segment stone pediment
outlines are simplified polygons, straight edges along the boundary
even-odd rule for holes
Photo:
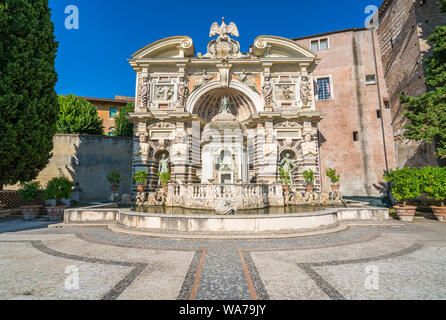
[[[253,55],[262,58],[274,58],[278,59],[283,58],[292,58],[304,60],[308,60],[312,61],[316,59],[317,55],[313,52],[293,41],[289,39],[284,38],[275,36],[265,36],[260,36],[255,40],[253,48]]]
[[[174,58],[178,58],[191,57],[195,55],[195,51],[192,39],[187,36],[173,36],[175,37],[170,37],[159,40],[152,43],[143,48],[132,55],[133,60],[144,59],[151,59]]]

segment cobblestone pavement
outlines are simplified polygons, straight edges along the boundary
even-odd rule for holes
[[[1,221],[0,227],[0,299],[198,299],[210,300],[293,299],[446,299],[446,224],[418,217],[415,222],[390,226],[356,226],[340,232],[308,237],[274,240],[201,240],[161,239],[118,234],[99,228],[77,228],[47,229],[48,221]]]

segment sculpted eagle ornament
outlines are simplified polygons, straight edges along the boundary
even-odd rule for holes
[[[237,27],[235,23],[232,22],[228,25],[225,24],[225,19],[223,16],[222,20],[222,24],[220,25],[219,26],[218,22],[214,22],[211,27],[210,33],[210,37],[215,37],[213,36],[219,35],[224,37],[228,35],[232,35],[235,37],[239,37],[239,32]]]

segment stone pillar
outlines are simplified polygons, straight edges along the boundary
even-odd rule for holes
[[[150,149],[149,138],[147,130],[147,123],[143,122],[139,122],[137,126],[136,135],[134,142],[133,167],[132,170],[132,174],[139,171],[145,171],[149,174],[148,181],[150,181],[150,163],[149,159]],[[137,185],[133,181],[132,185],[132,189],[131,193],[135,194]]]
[[[264,156],[264,166],[263,175],[264,179],[268,181],[268,183],[274,183],[277,179],[277,170],[278,170],[277,166],[278,158],[277,135],[274,129],[273,121],[265,121],[265,133]]]
[[[185,183],[188,178],[189,150],[189,141],[187,132],[184,127],[184,122],[177,122],[176,126],[175,135],[175,139],[173,143],[171,148],[171,152],[172,178],[181,183]]]

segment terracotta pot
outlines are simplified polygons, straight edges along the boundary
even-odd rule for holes
[[[310,185],[306,185],[308,186],[305,186],[306,190],[306,192],[313,192],[314,190],[314,186]]]
[[[36,218],[40,212],[40,210],[42,206],[23,206],[19,208],[22,210],[22,211],[24,218],[25,221],[30,221]]]
[[[290,187],[289,185],[282,185],[283,191],[285,191],[285,192],[289,191]]]
[[[145,191],[145,186],[143,185],[138,185],[137,187],[137,191],[141,193]]]
[[[51,221],[63,220],[64,216],[64,212],[66,208],[66,206],[54,206],[52,207],[46,207],[46,208],[48,212],[50,222]]]
[[[439,221],[446,222],[446,205],[445,207],[441,207],[431,206],[432,211],[433,209],[434,214]]]
[[[395,209],[398,216],[401,221],[410,222],[412,222],[414,218],[417,207],[411,206],[394,206],[394,210]]]
[[[118,185],[112,185],[111,187],[111,191],[115,192],[115,193],[119,191],[120,186]]]
[[[339,192],[340,188],[340,185],[332,185],[331,187],[333,192]]]
[[[164,185],[163,187],[163,191],[166,195],[168,192],[168,185]]]

